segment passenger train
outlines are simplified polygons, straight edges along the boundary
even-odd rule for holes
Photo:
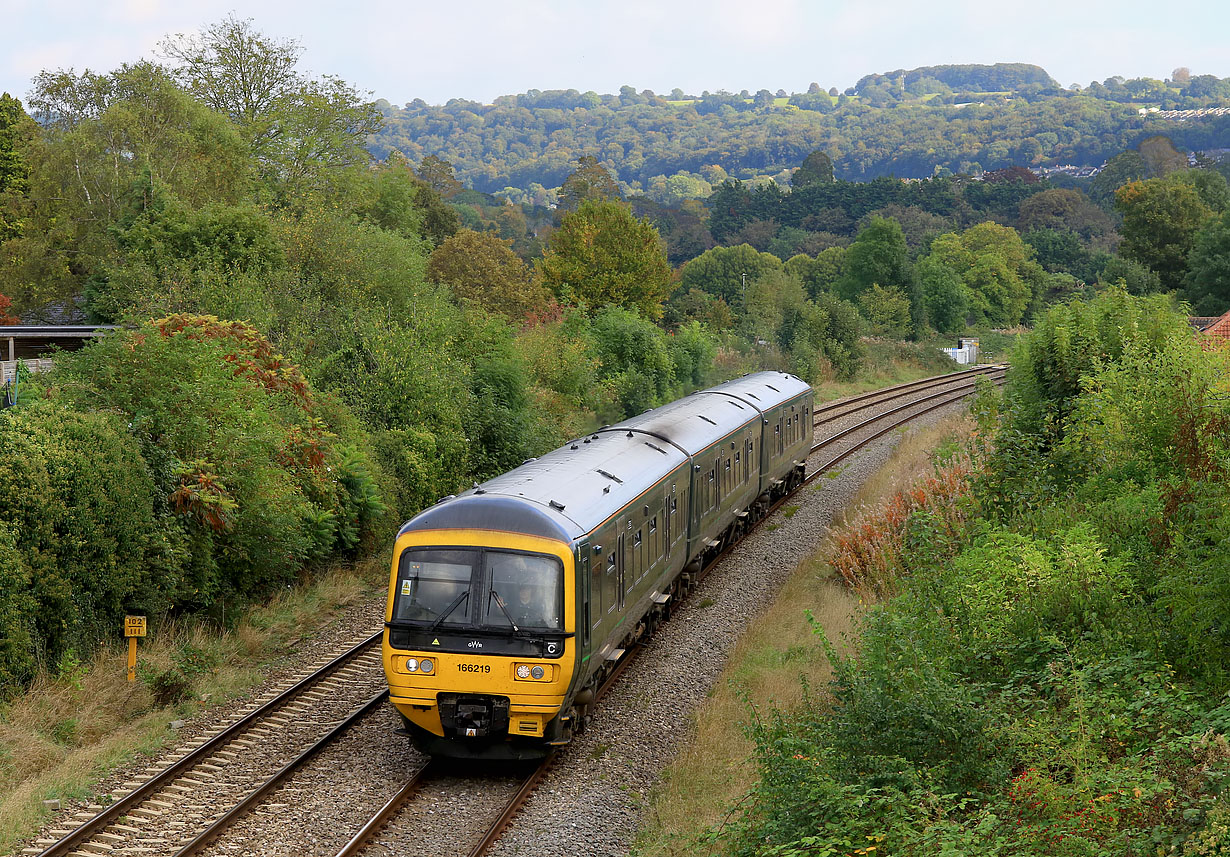
[[[598,431],[427,509],[400,528],[394,547],[383,641],[383,660],[393,704],[403,717],[405,731],[427,754],[459,757],[505,759],[536,758],[567,742],[588,722],[596,690],[631,646],[653,630],[694,583],[706,562],[768,511],[772,503],[801,483],[812,438],[813,390],[798,378],[779,372],[760,372],[718,385]]]

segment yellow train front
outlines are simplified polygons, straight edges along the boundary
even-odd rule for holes
[[[425,510],[402,527],[395,543],[385,621],[384,662],[392,702],[404,719],[404,729],[428,754],[491,759],[535,758],[568,741],[588,718],[597,689],[635,642],[659,623],[694,581],[703,563],[766,512],[771,502],[799,482],[811,439],[812,390],[796,377],[767,371],[738,379],[600,430]]]
[[[396,541],[386,620],[384,663],[392,702],[404,718],[407,732],[430,754],[492,758],[527,758],[539,756],[552,744],[567,742],[567,723],[559,718],[576,670],[576,647],[569,644],[577,622],[574,560],[566,533],[558,531],[547,517],[509,498],[479,498],[447,504],[405,526]]]

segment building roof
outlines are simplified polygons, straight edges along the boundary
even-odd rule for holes
[[[1201,333],[1207,343],[1213,347],[1226,347],[1230,342],[1230,310],[1223,315],[1214,319],[1211,324],[1201,329]]]

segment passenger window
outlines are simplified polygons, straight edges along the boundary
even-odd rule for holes
[[[634,537],[634,547],[639,547],[642,543],[642,531],[638,530]]]
[[[657,517],[656,515],[651,519],[649,529],[650,533],[653,533],[657,531]]]

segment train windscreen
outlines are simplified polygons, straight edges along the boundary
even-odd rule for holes
[[[393,613],[393,620],[432,625],[512,629],[562,630],[563,626],[563,568],[558,558],[541,555],[469,548],[447,549],[422,549],[410,548],[401,555]]]
[[[562,570],[558,559],[551,557],[490,551],[485,554],[485,591],[483,624],[488,627],[506,628],[514,625],[519,628],[530,628],[559,630],[563,628]]]
[[[462,625],[470,625],[472,613],[470,592],[474,569],[479,557],[477,550],[408,550],[403,553],[400,562],[394,613],[394,620],[422,621]]]

